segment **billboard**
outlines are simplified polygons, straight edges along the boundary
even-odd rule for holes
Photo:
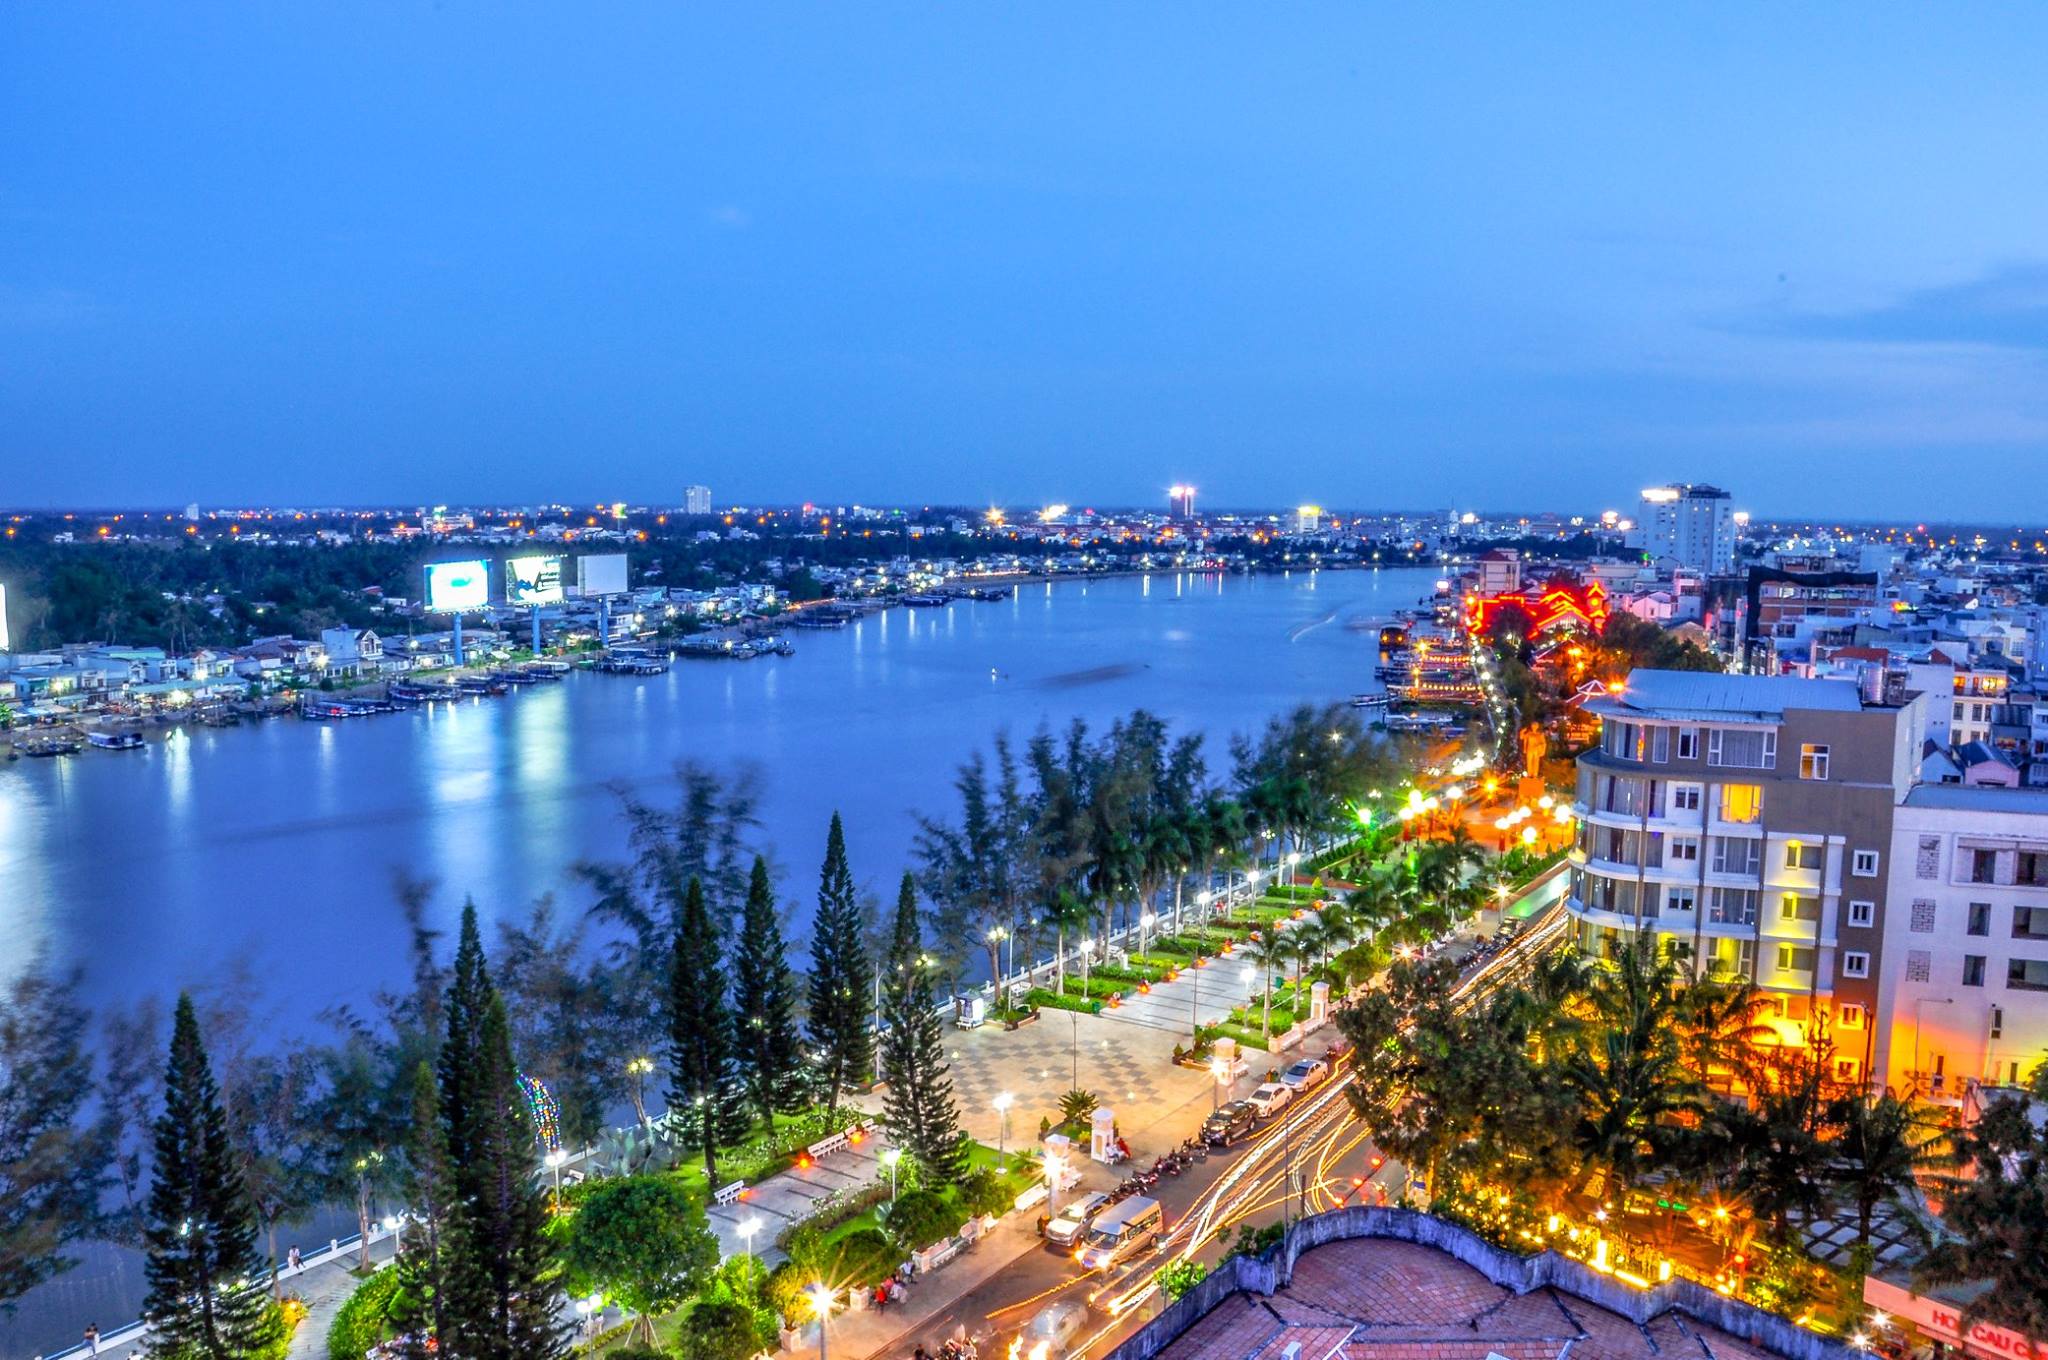
[[[508,560],[505,565],[506,588],[505,597],[507,603],[522,606],[535,606],[561,603],[565,597],[562,571],[564,559],[558,556],[528,556]]]
[[[579,589],[582,595],[588,597],[625,594],[628,589],[627,557],[624,553],[584,556],[577,559]]]
[[[454,614],[483,608],[489,601],[489,566],[483,559],[428,564],[426,568],[426,606],[429,612]]]

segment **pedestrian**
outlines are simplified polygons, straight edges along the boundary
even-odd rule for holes
[[[89,1323],[84,1330],[83,1337],[89,1355],[96,1356],[100,1354],[100,1333],[96,1323]]]
[[[287,1262],[290,1269],[296,1272],[302,1269],[302,1259],[300,1249],[294,1244],[288,1250]]]

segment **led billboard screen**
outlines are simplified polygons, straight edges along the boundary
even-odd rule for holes
[[[489,566],[483,559],[428,564],[426,571],[426,601],[429,612],[454,614],[481,609],[489,602]]]
[[[560,603],[565,597],[562,571],[564,559],[557,556],[531,556],[507,560],[505,567],[506,584],[505,599],[510,605],[531,606]]]
[[[623,554],[606,554],[579,557],[577,561],[579,587],[582,595],[589,597],[624,594],[628,591],[627,556]]]

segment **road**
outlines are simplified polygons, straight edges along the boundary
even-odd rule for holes
[[[975,1341],[984,1360],[998,1360],[1038,1311],[1055,1300],[1078,1297],[1091,1303],[1090,1329],[1068,1355],[1105,1355],[1164,1305],[1152,1276],[1170,1260],[1216,1261],[1228,1248],[1226,1239],[1240,1224],[1276,1222],[1286,1207],[1290,1169],[1295,1173],[1293,1219],[1332,1208],[1360,1195],[1397,1199],[1407,1180],[1406,1169],[1381,1157],[1353,1116],[1345,1093],[1353,1077],[1346,1069],[1294,1104],[1238,1149],[1212,1151],[1180,1177],[1164,1177],[1150,1194],[1161,1201],[1169,1227],[1156,1254],[1110,1276],[1080,1271],[1068,1255],[1048,1247],[1032,1252],[969,1291],[901,1340],[893,1354],[908,1357],[920,1343],[933,1353],[946,1337],[965,1335]],[[1460,978],[1455,991],[1470,1004],[1512,981],[1568,938],[1569,919],[1560,904],[1539,912],[1519,938]]]

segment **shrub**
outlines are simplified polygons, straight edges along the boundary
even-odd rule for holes
[[[378,1270],[358,1285],[337,1312],[329,1330],[328,1347],[331,1360],[360,1360],[372,1348],[390,1337],[389,1311],[400,1287],[399,1272],[392,1267]]]
[[[960,1197],[970,1216],[999,1215],[1007,1211],[1014,1202],[1014,1198],[1000,1176],[988,1168],[980,1168],[966,1176],[960,1186]]]
[[[1027,994],[1027,1001],[1035,1007],[1099,1014],[1104,1004],[1096,999],[1059,995],[1046,988],[1032,988]]]
[[[1155,1276],[1155,1281],[1168,1299],[1176,1301],[1193,1288],[1208,1274],[1208,1267],[1193,1260],[1174,1261],[1159,1270]]]
[[[918,1250],[950,1234],[962,1218],[938,1192],[919,1189],[904,1193],[885,1213],[884,1224],[889,1238],[904,1252]]]
[[[729,1300],[707,1299],[692,1305],[679,1332],[677,1354],[684,1360],[749,1360],[765,1349],[754,1313],[743,1305]]]
[[[604,1352],[607,1360],[674,1360],[673,1354],[652,1345],[637,1343],[633,1343]]]
[[[1099,1105],[1099,1099],[1094,1093],[1079,1089],[1072,1089],[1061,1095],[1059,1107],[1063,1122],[1084,1122]]]

